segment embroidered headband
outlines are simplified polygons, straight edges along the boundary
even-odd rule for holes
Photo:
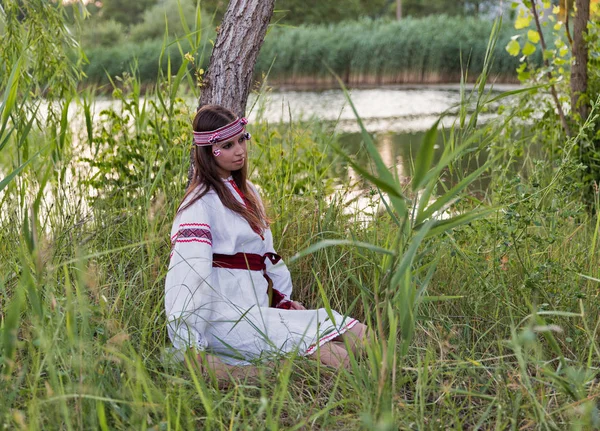
[[[245,130],[245,126],[249,121],[245,118],[239,118],[234,121],[222,127],[212,131],[199,132],[193,131],[194,141],[194,145],[201,146],[211,145],[226,141],[237,135]],[[245,138],[249,140],[250,136],[247,132]]]

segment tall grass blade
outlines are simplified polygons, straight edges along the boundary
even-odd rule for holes
[[[336,246],[353,246],[358,248],[362,248],[379,253],[393,256],[396,254],[394,251],[368,243],[350,240],[323,240],[310,246],[286,260],[290,263],[294,262],[308,255],[325,248]]]
[[[21,317],[21,313],[25,300],[24,286],[18,285],[14,292],[10,302],[6,308],[6,316],[4,319],[2,327],[2,347],[3,369],[3,374],[8,377],[11,373],[14,365],[14,358],[18,339],[17,334]]]
[[[28,165],[40,154],[42,150],[39,150],[38,152],[12,172],[0,181],[0,192]]]
[[[440,197],[433,203],[426,208],[419,208],[418,214],[416,220],[417,225],[421,223],[428,218],[434,215],[436,212],[441,210],[451,203],[454,198],[476,180],[482,173],[486,171],[500,159],[502,155],[501,154],[486,162],[486,163],[463,179]]]
[[[360,165],[353,160],[341,149],[337,146],[333,146],[337,153],[341,155],[345,160],[345,161],[351,165],[353,169],[359,173],[359,174],[391,197],[396,197],[401,199],[405,199],[405,198],[398,186],[399,185],[395,182],[390,183],[380,178],[373,175]]]
[[[423,139],[419,150],[417,154],[412,183],[412,189],[415,191],[421,188],[426,173],[429,169],[433,160],[434,154],[434,148],[437,138],[437,130],[440,119],[438,119],[430,129],[428,129]]]
[[[25,61],[25,56],[22,54],[14,64],[4,92],[0,109],[1,115],[0,136],[3,135],[7,125],[9,117],[16,103],[18,92],[19,82],[21,75],[21,70]]]
[[[326,66],[330,72],[336,79],[343,92],[346,99],[350,105],[361,131],[361,135],[366,149],[369,154],[371,159],[375,164],[379,179],[391,186],[396,184],[394,177],[385,165],[371,137],[367,131],[349,94],[348,91],[340,77],[328,66]],[[390,199],[395,210],[396,210],[400,219],[404,218],[408,213],[407,207],[404,199],[394,196],[390,196]]]
[[[466,224],[495,212],[498,208],[487,208],[485,209],[477,210],[456,216],[447,220],[439,221],[435,221],[435,224],[429,230],[427,234],[428,238],[437,236],[456,227]]]

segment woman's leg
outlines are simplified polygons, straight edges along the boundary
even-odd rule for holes
[[[347,369],[350,367],[348,353],[344,345],[334,341],[331,341],[319,347],[315,353],[311,355],[321,362],[325,365],[335,368],[343,367]]]
[[[228,365],[222,362],[217,356],[209,354],[205,354],[205,363],[201,357],[198,358],[201,364],[211,370],[214,374],[217,380],[228,380],[230,376],[236,378],[256,377],[260,374],[259,370],[255,365],[239,366]]]

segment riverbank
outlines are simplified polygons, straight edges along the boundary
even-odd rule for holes
[[[386,76],[366,75],[340,77],[347,88],[364,90],[378,88],[387,88],[394,89],[398,88],[415,89],[434,86],[441,89],[458,89],[460,84],[454,84],[462,79],[460,74],[449,75],[433,74],[416,76],[407,73]],[[277,91],[320,91],[338,89],[340,84],[335,76],[327,77],[304,76],[304,77],[294,76],[290,77],[268,78],[267,85]],[[519,81],[515,73],[506,75],[491,75],[489,82],[495,82],[498,90],[502,88],[519,88]],[[468,84],[476,82],[476,77],[471,76],[464,81]]]

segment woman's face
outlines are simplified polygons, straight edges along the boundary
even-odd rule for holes
[[[228,178],[231,174],[231,172],[241,169],[243,167],[246,160],[246,137],[245,130],[228,141],[212,145],[213,156],[217,166],[217,171],[222,178]]]

